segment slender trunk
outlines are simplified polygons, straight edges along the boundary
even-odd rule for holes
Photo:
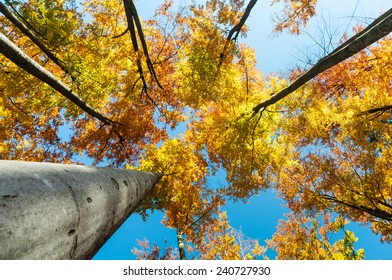
[[[183,238],[183,234],[182,230],[178,229],[177,230],[177,239],[179,251],[181,261],[182,260],[186,260],[185,249],[184,241]]]
[[[133,2],[133,0],[123,0],[124,7],[128,25],[128,29],[131,34],[131,40],[136,52],[139,48],[137,42],[136,31],[137,31],[144,55],[146,59],[146,63],[148,67],[150,73],[156,81],[158,86],[163,89],[159,81],[157,76],[152,62],[150,58],[147,45],[141,23],[137,11],[136,7]],[[146,83],[144,79],[143,73],[140,62],[138,62],[139,73],[141,76],[147,94],[147,88]]]
[[[150,191],[162,175],[158,174],[110,168],[44,163],[13,161],[6,161],[0,160],[0,259],[91,259],[101,247],[131,214]]]
[[[47,56],[65,72],[69,75],[69,71],[59,58],[56,57],[45,45],[25,24],[21,21],[19,19],[7,6],[2,3],[0,3],[0,12],[2,12],[8,20],[12,22],[19,29],[39,47]]]
[[[85,112],[96,118],[107,125],[114,122],[101,114],[93,108],[88,104],[73,91],[67,86],[58,79],[51,73],[44,68],[27,55],[20,49],[11,41],[4,35],[0,32],[0,52],[6,57],[14,63],[21,68],[47,84],[64,96]]]
[[[262,110],[275,103],[287,96],[321,73],[345,60],[386,36],[392,31],[392,9],[390,9],[373,22],[362,31],[355,35],[328,55],[319,60],[314,66],[304,73],[294,81],[290,85],[274,95],[273,97],[259,104],[253,108],[253,116]]]

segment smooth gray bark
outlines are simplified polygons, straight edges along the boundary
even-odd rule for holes
[[[101,247],[130,215],[158,181],[161,175],[159,174],[119,169],[47,163],[41,163],[0,160],[0,259],[91,259]]]

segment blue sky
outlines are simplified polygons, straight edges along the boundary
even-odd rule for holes
[[[256,50],[258,61],[258,66],[265,75],[274,72],[284,72],[294,65],[300,63],[298,59],[302,57],[301,52],[306,53],[310,50],[315,50],[314,43],[309,35],[305,34],[297,36],[284,33],[278,36],[271,33],[273,26],[271,15],[276,8],[272,9],[269,4],[270,0],[261,0],[255,6],[247,23],[250,28],[247,38],[241,39]],[[149,239],[151,243],[164,247],[167,239],[167,245],[176,247],[176,234],[174,230],[168,229],[161,224],[163,214],[158,212],[151,215],[144,223],[139,215],[132,215],[100,250],[93,259],[114,260],[131,259],[135,257],[130,251],[137,245],[136,240]],[[253,239],[258,239],[261,245],[265,245],[263,240],[271,238],[276,229],[277,221],[284,218],[284,214],[288,211],[282,206],[282,202],[277,198],[274,192],[270,191],[254,197],[246,203],[228,204],[223,210],[227,211],[230,225],[235,228],[241,228],[245,235]],[[336,29],[337,39],[353,22],[349,19],[352,14],[363,20],[367,17],[377,17],[381,12],[390,8],[391,0],[319,0],[316,18],[311,19],[306,30],[309,34],[315,37],[319,36],[318,26],[322,25],[321,14],[326,22],[331,22]],[[359,239],[356,245],[356,249],[365,248],[365,259],[392,259],[392,245],[381,244],[378,236],[374,235],[369,228],[351,223],[346,228],[353,231]],[[162,0],[138,0],[136,3],[141,17],[147,19],[153,15],[156,6],[163,2]],[[208,184],[225,185],[224,172],[218,172],[217,176],[209,179]],[[191,2],[189,1],[177,1],[173,2]]]

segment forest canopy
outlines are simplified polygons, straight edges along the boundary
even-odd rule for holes
[[[83,158],[91,158],[95,164],[163,173],[162,179],[136,212],[148,219],[149,211],[165,212],[164,225],[177,231],[178,248],[157,248],[142,240],[133,252],[141,259],[244,259],[267,258],[266,249],[275,251],[278,259],[364,259],[364,250],[354,248],[356,236],[344,227],[350,221],[367,226],[385,242],[392,242],[392,36],[392,10],[380,11],[380,17],[365,24],[357,24],[342,37],[338,47],[307,68],[293,66],[290,72],[266,77],[258,70],[255,51],[246,44],[247,20],[258,1],[224,0],[192,1],[179,7],[175,1],[166,0],[151,19],[142,20],[133,0],[80,1],[64,0],[5,0],[0,4],[0,158],[8,160],[42,161],[66,163],[83,163]],[[291,212],[277,226],[276,232],[264,247],[230,226],[228,216],[220,209],[230,201],[244,201],[266,190],[275,190]],[[272,0],[282,8],[275,16],[275,34],[286,31],[299,35],[309,19],[315,16],[317,0]],[[210,185],[206,180],[219,170],[225,170],[225,186]],[[173,135],[172,130],[181,126],[185,127],[179,135]],[[341,239],[331,238],[339,232]]]

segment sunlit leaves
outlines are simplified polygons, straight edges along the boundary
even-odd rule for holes
[[[128,36],[113,38],[126,27],[121,17],[123,10],[117,1],[85,2],[84,7],[90,12],[90,16],[81,17],[82,7],[78,7],[71,1],[39,1],[17,4],[13,3],[14,7],[39,37],[61,60],[66,69],[61,69],[50,60],[45,55],[14,27],[2,18],[4,31],[23,48],[25,52],[54,74],[88,103],[101,112],[113,117],[117,123],[113,126],[103,125],[84,115],[77,106],[68,102],[47,86],[30,76],[7,61],[2,62],[2,79],[4,83],[4,100],[14,116],[23,115],[17,119],[18,125],[8,122],[6,131],[14,131],[13,137],[22,139],[27,137],[32,145],[40,143],[43,135],[34,133],[43,129],[30,125],[35,119],[40,120],[39,125],[48,125],[48,136],[50,131],[52,140],[45,138],[52,147],[48,151],[60,148],[68,159],[76,155],[88,155],[97,162],[108,160],[114,165],[123,165],[127,162],[134,162],[137,158],[137,154],[144,144],[157,143],[166,137],[164,131],[157,127],[153,116],[158,110],[161,121],[173,127],[181,119],[181,107],[176,96],[171,93],[175,85],[172,75],[174,71],[173,60],[176,54],[177,42],[182,37],[173,33],[170,24],[174,23],[177,19],[170,16],[162,16],[167,22],[165,29],[158,20],[145,26],[145,32],[154,53],[153,59],[165,90],[150,87],[148,94],[142,94],[140,77],[135,70],[140,54],[134,52]],[[61,124],[71,128],[74,132],[69,143],[59,144],[57,135]],[[57,155],[46,153],[47,160],[54,160]],[[16,153],[10,154],[6,158],[18,158]],[[24,125],[26,129],[16,129]],[[32,157],[39,155],[31,152]],[[50,118],[53,122],[44,122]]]
[[[279,222],[276,232],[272,239],[268,241],[268,247],[277,251],[277,259],[296,260],[323,260],[327,259],[340,260],[357,260],[365,258],[363,249],[354,249],[354,243],[358,240],[353,233],[344,229],[346,222],[340,216],[333,220],[330,215],[326,215],[321,219],[311,219],[298,213],[297,215],[289,214],[287,220]],[[343,238],[333,241],[334,235],[338,235],[343,232]]]
[[[290,98],[301,100],[291,117],[292,121],[282,125],[289,131],[291,141],[297,145],[297,152],[291,155],[297,162],[280,170],[280,189],[290,208],[295,211],[319,211],[329,209],[355,221],[370,224],[376,233],[381,233],[381,239],[390,241],[391,195],[389,191],[391,136],[391,127],[388,123],[390,111],[382,111],[371,114],[366,112],[371,108],[379,108],[391,103],[390,81],[385,79],[385,72],[378,71],[379,66],[387,72],[391,53],[385,43],[391,38],[384,38],[379,43],[321,74],[309,89],[308,94]],[[294,101],[287,101],[288,105]]]
[[[74,1],[64,1],[66,0],[52,1],[43,0],[41,1],[28,1],[24,3],[21,1],[17,1],[12,5],[16,5],[21,15],[25,21],[29,23],[29,27],[49,45],[55,50],[61,47],[65,47],[77,39],[73,32],[78,29],[80,22],[80,15],[76,11],[76,5]],[[21,5],[17,2],[22,2]]]
[[[272,3],[273,4],[284,2],[284,8],[280,11],[275,14],[275,20],[277,24],[274,31],[280,32],[287,28],[293,35],[293,33],[300,34],[302,26],[306,26],[308,20],[315,15],[315,7],[318,0],[273,0]]]

